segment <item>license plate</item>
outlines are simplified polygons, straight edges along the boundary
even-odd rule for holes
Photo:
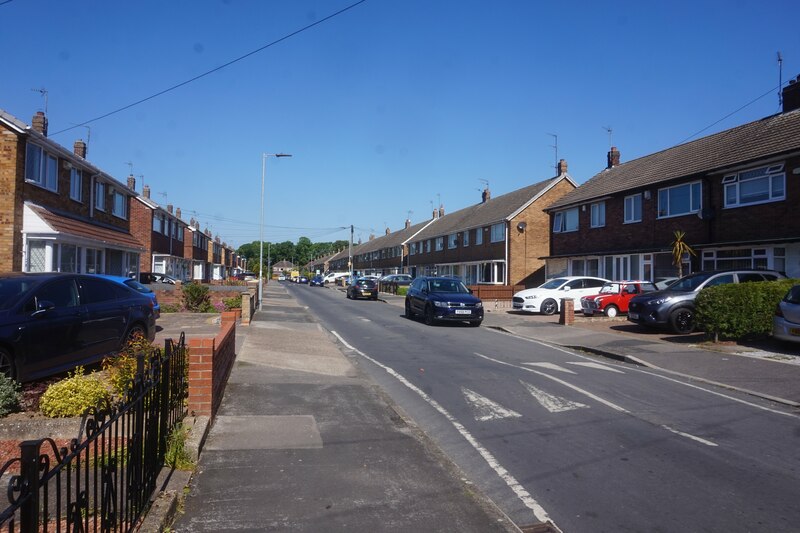
[[[789,331],[790,334],[794,336],[800,336],[800,328],[790,328]]]
[[[455,314],[460,315],[470,315],[472,311],[468,310],[464,310],[458,309],[456,311],[455,309]]]
[[[634,320],[638,320],[639,318],[639,314],[634,312],[629,312],[628,317]]]
[[[366,296],[371,295],[371,291],[362,291],[362,294]]]

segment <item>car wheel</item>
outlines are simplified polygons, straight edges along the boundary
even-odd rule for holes
[[[411,320],[414,316],[413,312],[411,308],[410,303],[407,299],[405,302],[405,317]]]
[[[349,291],[346,291],[346,297],[347,299],[351,299],[351,295]]]
[[[540,310],[542,314],[547,315],[553,315],[558,309],[558,305],[556,301],[552,299],[546,299],[541,305]]]
[[[609,305],[605,308],[604,312],[607,317],[613,318],[617,316],[619,312],[617,307],[613,305]]]
[[[125,345],[134,340],[138,337],[146,338],[146,331],[144,327],[140,324],[134,324],[130,329],[124,339],[122,347],[124,348]]]
[[[373,301],[377,301],[378,300],[378,296],[376,295],[371,298]]]
[[[0,348],[0,375],[5,375],[10,378],[14,379],[16,376],[14,361],[9,351],[5,349]]]
[[[680,334],[688,334],[693,332],[695,328],[694,312],[691,308],[683,307],[673,311],[670,315],[669,323],[673,332]]]
[[[474,321],[470,321],[469,324],[472,327],[478,327],[481,325],[482,321],[480,320],[476,320]]]
[[[435,322],[434,313],[432,306],[428,305],[425,309],[424,316],[426,325],[434,325]]]

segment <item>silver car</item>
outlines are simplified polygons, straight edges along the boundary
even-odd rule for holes
[[[777,306],[773,320],[773,337],[782,340],[792,342],[800,342],[800,285],[794,285]]]

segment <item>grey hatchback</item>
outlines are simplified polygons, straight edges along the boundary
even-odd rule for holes
[[[97,276],[65,273],[9,273],[0,275],[0,371],[20,381],[28,381],[72,369],[79,365],[96,362],[105,354],[118,350],[127,339],[139,334],[152,341],[155,335],[155,318],[152,299],[124,285]]]
[[[643,294],[632,298],[629,303],[628,320],[641,325],[659,327],[666,327],[676,333],[688,334],[695,330],[694,303],[697,295],[702,289],[722,284],[769,281],[785,278],[783,274],[775,271],[755,270],[730,270],[728,271],[709,271],[693,273],[674,281],[667,289]]]

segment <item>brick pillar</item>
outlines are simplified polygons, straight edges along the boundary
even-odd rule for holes
[[[194,338],[189,340],[189,366],[188,370],[189,386],[188,411],[194,416],[212,416],[213,396],[213,357],[215,349],[215,338]]]
[[[560,311],[559,324],[564,325],[574,325],[574,299],[570,298],[562,298],[561,301]]]

